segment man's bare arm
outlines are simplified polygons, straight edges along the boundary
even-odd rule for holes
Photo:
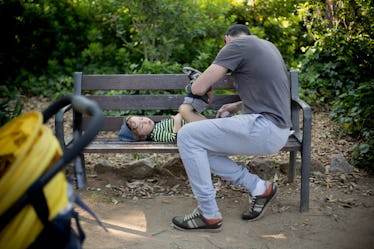
[[[200,95],[201,96],[208,92],[208,91],[214,83],[215,83],[227,73],[228,69],[219,65],[215,64],[212,64],[200,75],[192,85],[191,88],[192,93],[196,95]]]

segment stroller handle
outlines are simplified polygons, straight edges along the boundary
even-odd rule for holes
[[[42,176],[40,180],[48,182],[52,177],[66,165],[76,158],[83,150],[95,137],[100,130],[104,122],[104,117],[102,111],[97,103],[82,96],[69,96],[62,97],[62,98],[51,104],[48,108],[43,111],[43,118],[45,122],[54,115],[61,109],[71,104],[72,109],[77,113],[91,116],[90,122],[87,128],[83,134],[75,139],[69,147],[69,149],[65,150],[61,158],[57,161],[53,167]]]

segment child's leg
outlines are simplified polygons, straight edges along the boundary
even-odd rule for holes
[[[181,104],[179,108],[179,112],[182,117],[185,121],[190,122],[202,120],[205,120],[206,118],[206,117],[199,113],[195,111],[193,106],[189,104],[184,104]]]

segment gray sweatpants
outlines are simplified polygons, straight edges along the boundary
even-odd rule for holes
[[[241,185],[252,194],[260,183],[265,183],[258,176],[250,173],[247,169],[228,158],[229,155],[265,155],[272,154],[279,151],[285,144],[290,134],[290,129],[283,129],[278,127],[261,115],[257,114],[244,114],[226,118],[212,119],[188,123],[181,128],[178,133],[177,140],[180,155],[187,173],[192,190],[198,202],[200,208],[205,217],[214,217],[219,211],[215,198],[216,192],[212,181],[211,174],[213,173],[230,181],[235,185]]]

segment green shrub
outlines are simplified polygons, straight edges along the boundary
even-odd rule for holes
[[[373,30],[371,25],[374,20],[371,14],[373,8],[368,2],[357,0],[346,2],[338,2],[337,13],[331,23],[325,17],[317,14],[324,13],[324,4],[309,5],[310,11],[306,11],[305,25],[308,29],[308,33],[316,39],[314,45],[305,48],[305,56],[300,65],[300,79],[302,90],[302,95],[310,104],[318,106],[325,105],[331,107],[331,116],[337,123],[342,125],[341,136],[352,136],[356,142],[352,149],[352,163],[357,166],[374,168],[373,144],[374,134],[373,130],[374,102],[374,84],[373,69],[374,61],[373,57],[374,49]]]
[[[0,127],[2,126],[9,121],[21,114],[22,108],[23,108],[22,99],[18,92],[14,89],[9,89],[8,87],[4,86],[0,86]]]
[[[333,109],[331,113],[332,118],[342,125],[345,134],[355,137],[358,142],[353,145],[352,152],[352,158],[354,159],[353,163],[357,166],[362,167],[373,167],[374,159],[374,119],[372,118],[374,113],[374,81],[362,83],[357,89],[351,90],[339,96],[338,100],[334,101]]]

